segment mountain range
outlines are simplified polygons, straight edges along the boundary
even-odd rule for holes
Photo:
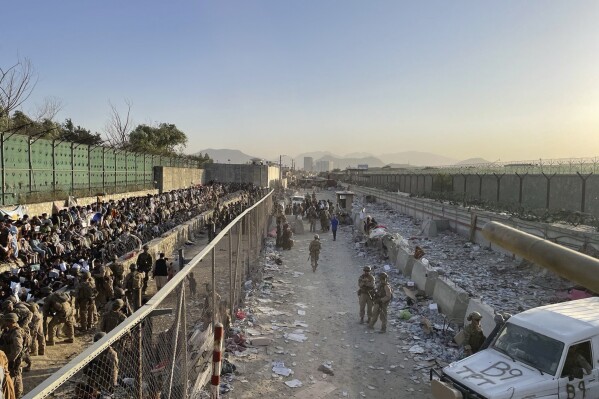
[[[489,162],[481,158],[471,158],[463,161],[437,154],[418,151],[408,151],[382,154],[377,156],[366,152],[356,152],[343,155],[339,155],[326,151],[314,151],[300,154],[294,157],[295,164],[297,168],[304,168],[304,157],[312,157],[314,164],[319,161],[333,161],[333,168],[344,169],[348,167],[356,167],[359,165],[367,165],[370,167],[381,167],[387,165],[435,166],[483,163]],[[215,162],[222,163],[242,164],[250,162],[254,158],[261,158],[246,154],[239,150],[223,149],[206,149],[198,152],[202,154],[207,153]],[[289,164],[289,157],[283,157],[283,164]],[[267,160],[278,161],[273,158]]]

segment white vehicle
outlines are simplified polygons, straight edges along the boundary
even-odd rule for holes
[[[303,196],[295,195],[291,197],[291,202],[292,206],[299,205],[303,203],[305,198]]]
[[[471,356],[451,364],[440,371],[431,370],[431,377],[438,376],[431,381],[433,397],[439,399],[528,399],[536,398],[551,399],[599,398],[599,297],[589,298],[530,309],[509,318],[489,347]]]

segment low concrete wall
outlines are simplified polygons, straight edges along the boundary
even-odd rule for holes
[[[22,205],[24,207],[25,213],[31,216],[40,215],[44,213],[52,214],[52,210],[55,203],[61,206],[66,206],[66,198],[65,200],[59,201],[37,203]],[[100,197],[101,201],[118,200],[125,198],[140,196],[145,196],[149,194],[153,195],[158,193],[158,190],[145,190],[141,191],[129,192],[127,193],[113,194]],[[94,196],[90,197],[77,198],[77,204],[84,206],[97,202],[98,197]],[[11,206],[1,208],[6,211],[13,211],[17,206]]]
[[[280,179],[278,166],[257,165],[249,164],[224,164],[214,163],[205,165],[205,172],[204,181],[210,181],[244,183],[252,183],[261,187],[271,187]]]
[[[438,272],[429,266],[424,264],[419,260],[415,260],[413,266],[411,275],[411,279],[416,285],[420,290],[424,291],[427,297],[432,297],[433,295],[436,284],[438,277]]]
[[[449,321],[460,324],[463,322],[470,299],[467,293],[462,289],[454,284],[451,280],[441,279],[437,279],[433,294],[433,299],[438,305],[439,310],[446,315]]]

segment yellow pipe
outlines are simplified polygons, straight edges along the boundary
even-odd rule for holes
[[[487,222],[482,230],[482,234],[487,240],[500,246],[529,261],[546,268],[561,276],[594,292],[599,294],[599,260],[551,242],[502,224],[497,222]]]

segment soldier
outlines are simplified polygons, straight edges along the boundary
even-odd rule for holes
[[[56,292],[48,296],[44,301],[44,320],[48,317],[52,317],[51,321],[48,323],[47,330],[48,339],[46,343],[47,346],[53,346],[55,330],[58,325],[64,323],[66,326],[67,339],[63,342],[68,343],[74,343],[74,311],[71,305],[70,295],[64,292]]]
[[[122,262],[119,262],[117,256],[115,255],[112,263],[110,267],[111,270],[114,277],[113,286],[114,287],[123,287],[124,279],[124,266]]]
[[[319,240],[319,236],[320,235],[316,234],[314,236],[314,240],[310,242],[309,246],[309,250],[312,268],[313,272],[315,272],[318,265],[319,255],[321,247],[321,244]]]
[[[134,310],[136,310],[139,308],[141,301],[141,292],[143,288],[144,273],[137,270],[137,266],[134,264],[130,264],[130,271],[125,280],[125,289],[131,303],[133,304]]]
[[[480,325],[480,320],[482,319],[482,315],[478,312],[474,311],[468,315],[467,320],[471,322],[464,329],[464,353],[467,357],[479,351],[486,338],[484,334]]]
[[[316,228],[317,212],[315,207],[313,204],[306,210],[307,215],[310,225],[310,232],[316,232]]]
[[[122,322],[127,318],[121,311],[121,309],[124,305],[124,301],[120,299],[116,299],[113,303],[112,309],[109,311],[103,314],[101,323],[100,328],[101,331],[107,333],[115,328]]]
[[[97,295],[97,291],[94,280],[92,278],[90,272],[83,272],[80,278],[81,280],[77,292],[77,300],[79,311],[81,329],[84,333],[93,327],[96,311],[95,298]]]
[[[31,343],[30,348],[30,352],[31,356],[41,356],[45,355],[45,349],[46,343],[43,328],[43,322],[42,324],[43,317],[40,311],[38,304],[32,301],[27,303],[26,304],[33,315],[30,323]]]
[[[145,294],[150,273],[153,264],[153,260],[152,256],[149,252],[149,247],[147,244],[143,246],[143,252],[139,254],[139,255],[136,261],[137,269],[145,274],[144,279],[142,290],[142,294]]]
[[[0,348],[6,355],[8,359],[8,370],[14,382],[14,386],[16,398],[20,398],[23,394],[22,372],[21,365],[24,348],[24,341],[23,332],[18,323],[18,316],[14,313],[9,313],[1,316],[2,326],[2,334],[0,337]]]
[[[110,272],[103,266],[99,266],[95,271],[93,275],[95,282],[97,293],[95,300],[96,309],[102,309],[106,302],[113,296],[114,292],[114,287],[112,277]]]
[[[122,311],[128,318],[133,312],[125,291],[124,289],[120,288],[116,288],[114,294],[114,298],[105,305],[104,312],[112,310],[113,303],[118,299],[123,300],[124,304]]]
[[[23,332],[23,337],[24,341],[23,346],[23,361],[26,365],[22,371],[29,372],[31,368],[30,348],[31,344],[31,334],[29,326],[33,318],[33,314],[25,304],[21,302],[14,304],[11,303],[11,312],[17,314],[18,318],[19,318],[18,323]]]
[[[47,298],[51,295],[53,291],[51,287],[47,286],[45,286],[40,289],[41,294],[44,296],[44,305]],[[42,314],[43,320],[43,327],[44,341],[48,331],[48,323],[47,318],[49,317],[44,310]]]
[[[374,325],[379,317],[381,321],[381,333],[386,333],[387,317],[387,310],[389,302],[393,299],[393,292],[388,282],[388,276],[384,272],[379,274],[379,284],[376,291],[376,298],[373,311],[373,315],[368,326],[369,329],[374,329]]]
[[[285,223],[283,227],[283,230],[281,240],[281,247],[285,250],[290,250],[293,246],[294,242],[292,238],[293,234],[289,224]]]
[[[112,394],[114,390],[114,387],[118,385],[118,375],[119,371],[118,356],[117,352],[111,347],[108,348],[88,364],[84,370],[84,375],[88,376],[88,385],[99,391]],[[103,332],[99,332],[94,335],[93,341],[96,342],[103,338],[107,334]]]
[[[367,308],[367,313],[368,317],[367,322],[369,324],[371,320],[372,316],[373,296],[375,288],[375,278],[370,274],[371,270],[371,266],[366,266],[362,269],[364,273],[360,276],[358,281],[359,289],[357,292],[359,299],[359,304],[360,324],[364,324],[365,308]]]

